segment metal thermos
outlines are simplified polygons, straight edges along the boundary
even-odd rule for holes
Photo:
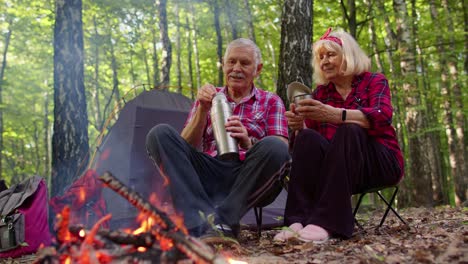
[[[236,139],[230,136],[230,133],[227,132],[225,128],[225,124],[230,116],[232,115],[232,110],[230,106],[224,93],[217,93],[214,97],[212,101],[211,116],[212,127],[214,135],[216,142],[218,154],[219,158],[224,160],[229,159],[237,159],[239,156],[238,143]]]

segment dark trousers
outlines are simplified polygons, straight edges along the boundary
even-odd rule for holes
[[[289,172],[290,162],[290,157],[287,144],[275,137],[266,137],[254,145],[247,153],[244,161],[223,161],[199,151],[189,144],[169,125],[163,124],[154,127],[147,135],[146,146],[149,154],[159,167],[161,174],[169,179],[169,188],[176,210],[183,214],[185,226],[190,229],[206,224],[200,213],[206,217],[212,213],[222,224],[238,225],[241,218],[249,209],[259,203],[265,203],[269,199],[271,203],[281,190],[280,180]]]
[[[367,134],[366,130],[355,124],[344,124],[339,127],[330,142],[314,130],[306,129],[299,132],[295,139],[293,150],[293,157],[285,215],[285,224],[289,225],[298,222],[304,225],[313,224],[323,227],[332,235],[347,238],[351,237],[354,227],[354,218],[352,212],[351,195],[371,188],[391,185],[397,183],[400,178],[400,169],[397,161],[393,154],[385,147],[377,142]]]

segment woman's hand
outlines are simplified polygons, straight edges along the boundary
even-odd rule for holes
[[[315,120],[320,122],[339,123],[341,122],[341,116],[342,108],[336,108],[313,99],[302,99],[299,105],[296,109],[297,114],[305,119]]]
[[[291,103],[290,106],[290,111],[286,111],[285,113],[286,119],[287,117],[288,126],[293,130],[300,130],[304,128],[304,117],[297,114],[296,111],[296,105],[293,103]]]
[[[230,136],[236,138],[238,141],[240,147],[244,149],[249,149],[252,145],[251,140],[249,137],[248,132],[244,125],[242,123],[239,116],[235,115],[234,115],[230,117],[229,116],[228,121],[225,125],[227,133],[228,132],[230,132]]]

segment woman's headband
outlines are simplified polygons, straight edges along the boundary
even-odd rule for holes
[[[341,39],[338,38],[333,36],[330,36],[330,33],[332,30],[331,26],[321,38],[320,36],[320,40],[327,40],[332,41],[340,45],[341,46],[342,46],[342,42]]]

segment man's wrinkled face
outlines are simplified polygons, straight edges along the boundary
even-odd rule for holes
[[[252,85],[254,80],[259,74],[261,70],[262,64],[256,65],[255,58],[255,53],[253,48],[248,46],[241,46],[239,47],[232,47],[224,60],[223,66],[223,70],[226,80],[227,86],[235,90],[245,90],[250,89]]]

